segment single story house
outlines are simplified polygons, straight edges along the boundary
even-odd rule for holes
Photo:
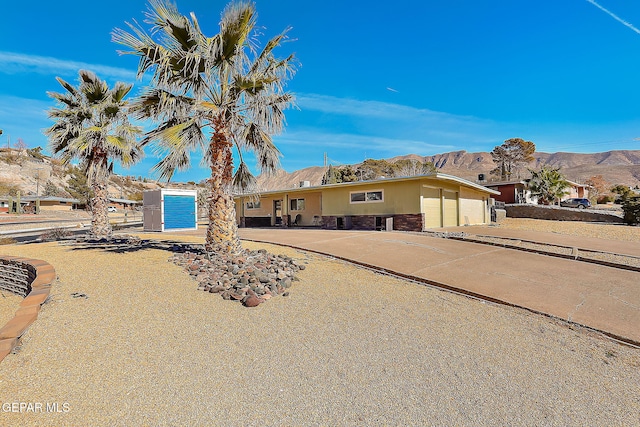
[[[37,200],[39,200],[39,205],[41,210],[71,210],[78,209],[81,203],[78,199],[72,198],[66,198],[60,197],[48,196],[36,197],[31,196],[22,198],[29,202],[29,206],[35,206]]]
[[[506,204],[523,203],[536,203],[536,201],[531,198],[528,188],[528,182],[525,180],[521,180],[517,181],[504,181],[487,183],[485,187],[500,192],[500,194],[495,196],[495,200]]]
[[[66,198],[50,196],[21,196],[19,199],[21,213],[35,213],[39,210],[72,210],[80,208],[80,201],[73,198]],[[0,212],[12,212],[17,210],[18,197],[3,197],[0,201]]]
[[[108,198],[109,205],[117,208],[118,209],[122,209],[133,210],[137,207],[143,205],[142,201],[137,201],[128,199],[114,198]]]
[[[561,199],[564,200],[571,198],[588,198],[589,193],[588,186],[584,184],[581,184],[568,180],[569,186],[567,189],[568,193]]]
[[[370,230],[390,229],[406,231],[422,231],[432,228],[490,223],[490,198],[501,193],[472,182],[450,175],[435,173],[420,176],[391,178],[316,186],[312,187],[304,185],[296,188],[235,196],[237,223],[241,227],[296,226],[317,226],[326,229],[355,229]]]
[[[532,197],[528,185],[530,180],[522,180],[520,181],[513,181],[495,182],[487,183],[486,187],[493,190],[499,191],[501,194],[495,197],[495,200],[507,204],[525,203],[530,204],[538,204],[537,197]],[[561,198],[564,200],[571,198],[588,198],[588,186],[567,180],[569,185],[566,190],[566,194]]]

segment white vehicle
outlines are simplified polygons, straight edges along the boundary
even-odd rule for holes
[[[108,212],[117,212],[117,211],[116,207],[112,206],[109,206],[108,208]]]

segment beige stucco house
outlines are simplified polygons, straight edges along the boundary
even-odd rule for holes
[[[373,180],[308,187],[304,186],[291,189],[235,196],[237,221],[240,227],[297,226],[316,226],[328,229],[390,229],[408,231],[422,231],[432,228],[466,225],[486,224],[490,222],[489,199],[500,193],[477,184],[454,176],[438,173],[430,175]]]

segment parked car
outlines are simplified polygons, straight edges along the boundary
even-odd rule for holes
[[[583,209],[588,208],[592,206],[589,200],[585,198],[571,198],[560,202],[560,206],[565,207],[570,207],[574,208]]]
[[[117,211],[116,207],[112,206],[109,206],[108,208],[108,212],[117,212]]]

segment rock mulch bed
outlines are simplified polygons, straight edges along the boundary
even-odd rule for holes
[[[219,252],[207,253],[202,246],[194,245],[174,245],[175,253],[170,260],[183,268],[199,282],[198,289],[207,292],[220,294],[224,299],[229,300],[241,301],[244,306],[254,307],[277,295],[287,296],[293,281],[298,280],[295,275],[297,271],[305,269],[304,265],[287,256],[270,254],[265,250],[250,251],[244,250],[240,255],[232,255]]]

